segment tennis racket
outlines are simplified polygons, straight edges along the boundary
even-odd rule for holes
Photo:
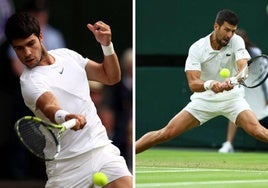
[[[257,56],[253,58],[248,61],[248,65],[244,68],[243,69],[237,76],[233,77],[230,78],[230,83],[234,85],[238,85],[239,84],[244,86],[248,88],[254,88],[260,85],[267,79],[268,75],[268,56],[264,54],[263,55]]]
[[[17,134],[21,142],[25,145],[27,149],[35,155],[43,160],[48,161],[54,160],[58,155],[61,149],[60,144],[60,138],[63,132],[75,126],[77,120],[73,119],[67,121],[60,125],[56,124],[48,123],[37,117],[31,116],[24,116],[16,122],[14,127]]]

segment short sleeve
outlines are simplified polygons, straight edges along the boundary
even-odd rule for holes
[[[70,57],[74,59],[74,62],[77,62],[79,65],[80,66],[83,68],[85,68],[86,64],[88,63],[89,59],[84,57],[80,54],[72,50],[67,50],[66,54],[67,53],[69,56],[70,54]]]
[[[245,44],[243,38],[237,35],[234,35],[232,39],[233,39],[232,44],[233,44],[233,48],[235,55],[235,60],[237,61],[241,59],[249,59],[251,58],[248,52],[245,47]]]
[[[22,95],[24,99],[25,104],[34,112],[36,109],[36,103],[39,97],[44,93],[50,90],[48,85],[49,84],[45,83],[44,78],[42,81],[42,76],[38,75],[39,76],[32,75],[34,74],[28,74],[27,76],[23,76],[26,74],[23,74],[20,78],[21,89]]]
[[[197,46],[193,45],[192,45],[189,50],[187,60],[186,58],[185,71],[190,70],[201,70],[201,64],[199,58]]]

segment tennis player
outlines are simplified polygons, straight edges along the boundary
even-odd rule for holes
[[[111,31],[109,26],[101,21],[87,25],[88,29],[93,33],[97,41],[101,44],[105,58],[101,64],[82,56],[76,52],[65,48],[47,51],[43,44],[43,37],[38,20],[29,14],[21,12],[13,15],[9,18],[6,24],[5,33],[8,40],[12,46],[21,62],[26,66],[20,78],[22,93],[25,103],[34,114],[44,120],[60,124],[67,120],[74,118],[76,119],[76,125],[73,130],[69,131],[62,136],[61,143],[62,149],[58,157],[54,161],[46,162],[46,170],[48,178],[46,185],[47,188],[64,187],[74,187],[78,188],[93,187],[92,176],[95,172],[101,171],[107,175],[109,183],[104,188],[132,187],[132,175],[128,169],[124,158],[120,156],[120,152],[118,148],[114,146],[108,138],[105,128],[97,114],[95,106],[90,97],[90,91],[88,80],[94,80],[105,84],[112,85],[116,83],[120,80],[121,76],[118,59],[113,47],[111,40]]]
[[[239,91],[244,87],[235,86],[231,85],[229,81],[220,77],[219,73],[222,68],[228,68],[231,72],[231,76],[234,76],[245,67],[250,56],[241,37],[235,34],[238,24],[238,17],[233,11],[225,9],[218,12],[216,18],[214,25],[214,29],[211,33],[195,42],[190,48],[185,67],[186,76],[188,80],[188,85],[193,93],[191,97],[191,102],[181,111],[171,119],[165,127],[159,130],[149,132],[136,141],[136,153],[139,153],[157,144],[165,142],[181,134],[186,131],[203,124],[213,118],[221,115],[240,126],[250,135],[259,140],[268,142],[268,130],[261,126],[253,112],[250,109],[248,104],[244,98],[244,92]]]

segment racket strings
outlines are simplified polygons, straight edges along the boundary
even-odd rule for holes
[[[48,129],[39,122],[32,121],[26,120],[28,121],[21,121],[18,126],[18,131],[17,129],[20,138],[25,145],[30,149],[30,151],[39,157],[45,159],[52,159],[55,155],[57,152],[57,140],[56,140],[54,135],[51,130]]]
[[[266,79],[267,75],[268,67],[268,59],[264,57],[261,56],[257,58],[250,64],[249,68],[249,72],[248,77],[245,81],[245,84],[248,86],[252,86],[259,85],[262,81]]]

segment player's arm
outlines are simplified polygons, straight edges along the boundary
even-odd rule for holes
[[[77,123],[75,127],[73,127],[74,130],[78,130],[83,128],[84,127],[86,123],[86,119],[84,116],[75,114],[72,114],[61,109],[59,104],[55,96],[50,92],[45,92],[39,97],[36,103],[36,107],[52,122],[55,123],[63,123],[63,122],[74,118],[77,119]],[[56,118],[56,113],[62,113],[62,117],[64,117],[65,118],[61,120]]]
[[[243,70],[246,65],[247,67],[247,63],[249,59],[241,59],[236,62],[237,63],[238,73],[242,70]]]
[[[88,80],[92,80],[101,82],[102,83],[107,85],[111,85],[115,84],[119,82],[121,78],[121,72],[119,62],[117,57],[116,54],[115,54],[108,56],[104,56],[104,59],[102,63],[98,63],[91,60],[88,62],[85,68],[87,75]]]
[[[87,26],[89,30],[93,33],[96,39],[101,45],[103,50],[104,56],[103,62],[102,63],[98,63],[93,61],[89,61],[86,66],[86,70],[88,79],[98,81],[108,85],[112,85],[120,81],[121,79],[121,73],[120,66],[117,55],[114,51],[113,45],[111,41],[112,37],[110,26],[101,21],[99,21],[93,24],[88,24]]]
[[[188,82],[189,87],[191,91],[196,92],[202,92],[207,90],[211,90],[216,93],[222,92],[225,90],[229,90],[233,88],[233,86],[227,84],[227,82],[222,82],[224,83],[214,80],[212,80],[207,82],[200,79],[201,73],[199,70],[187,70],[186,73],[186,75]]]
[[[189,87],[191,91],[196,92],[200,92],[205,91],[204,86],[204,81],[200,79],[201,73],[199,70],[187,70],[186,73],[186,75],[188,82]]]

